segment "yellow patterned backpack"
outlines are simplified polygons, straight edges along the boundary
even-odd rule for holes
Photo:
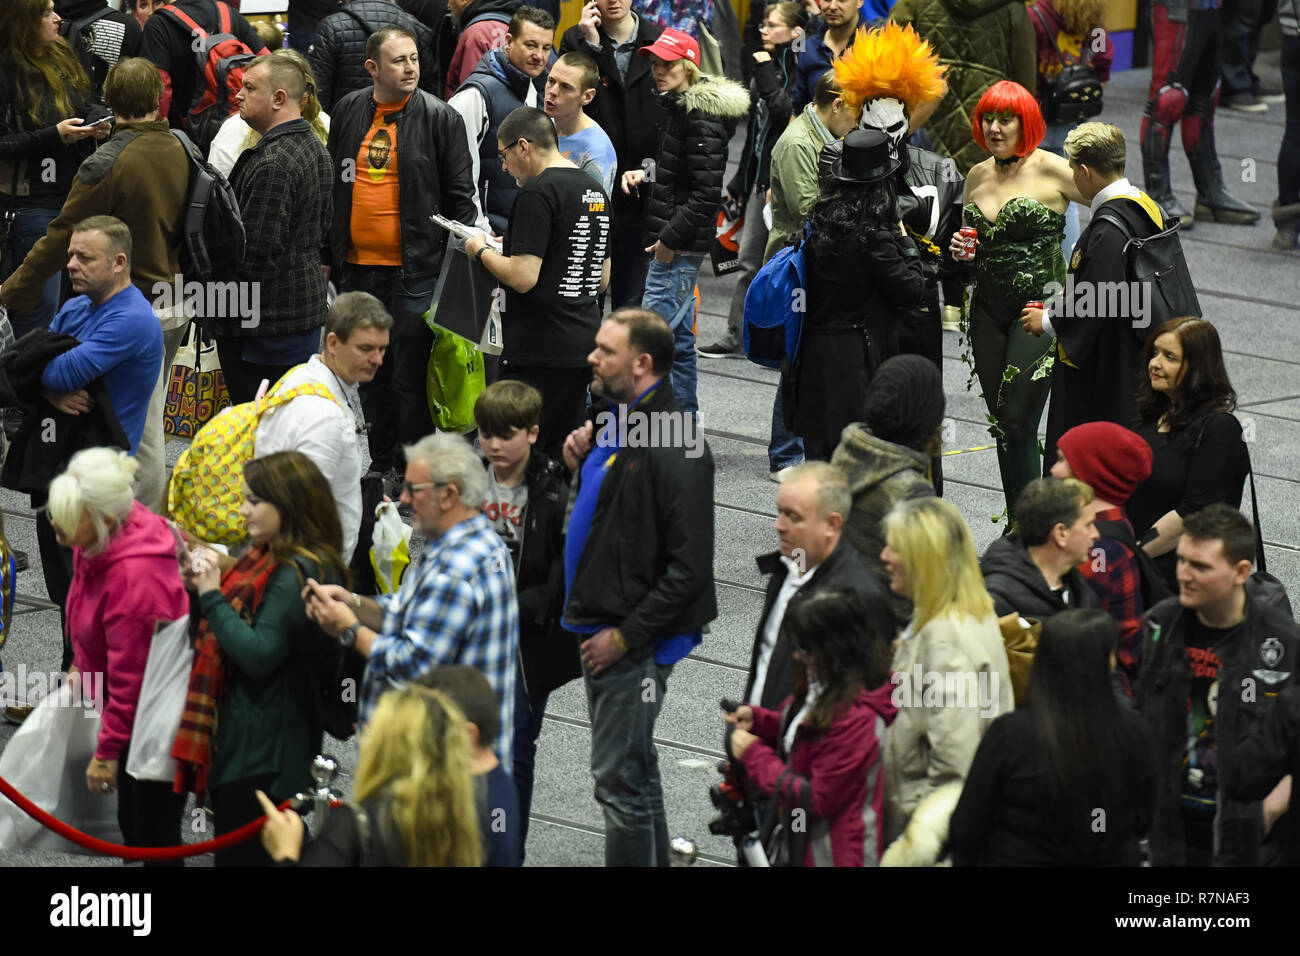
[[[235,545],[245,538],[245,524],[240,508],[242,500],[241,481],[245,463],[254,457],[257,428],[262,414],[299,396],[310,395],[337,400],[329,388],[322,383],[310,382],[282,390],[279,381],[262,399],[226,408],[199,430],[189,447],[178,460],[169,483],[167,503],[168,514],[184,529],[203,541],[214,544]]]

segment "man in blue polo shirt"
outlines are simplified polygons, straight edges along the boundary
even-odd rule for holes
[[[572,432],[564,443],[564,460],[578,482],[565,545],[566,600],[563,626],[579,637],[592,731],[592,771],[606,826],[606,866],[668,866],[668,834],[653,731],[673,665],[702,641],[702,628],[718,614],[712,564],[714,531],[714,465],[694,420],[677,401],[667,378],[674,355],[674,337],[662,317],[641,308],[615,310],[601,325],[590,357],[593,393],[606,400],[595,420]]]

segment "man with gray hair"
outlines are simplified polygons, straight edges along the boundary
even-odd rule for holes
[[[873,616],[890,617],[889,595],[861,554],[842,537],[843,524],[853,505],[848,483],[840,469],[824,461],[814,461],[793,467],[777,492],[777,516],[774,526],[778,536],[780,550],[757,557],[758,570],[768,575],[767,591],[754,642],[744,702],[777,711],[793,688],[793,657],[789,639],[781,627],[788,603],[796,596],[824,590],[841,590],[856,593]]]
[[[503,765],[511,767],[519,622],[512,561],[506,547],[479,508],[486,495],[486,471],[473,449],[459,436],[437,432],[404,449],[407,464],[401,500],[411,506],[414,528],[427,538],[422,554],[406,569],[397,593],[366,598],[338,586],[309,581],[304,593],[308,615],[346,647],[353,647],[368,661],[360,702],[358,724],[364,726],[383,692],[410,682],[445,664],[462,664],[476,667],[486,676],[498,698],[501,719],[494,748]]]
[[[333,398],[305,393],[261,415],[256,433],[254,458],[259,458],[281,451],[297,450],[313,460],[329,484],[338,508],[343,535],[342,556],[346,563],[353,555],[363,523],[373,527],[373,517],[366,523],[362,507],[361,481],[370,463],[358,383],[371,381],[384,360],[393,320],[379,299],[365,292],[345,292],[335,300],[326,318],[325,349],[281,378],[279,387],[286,390],[312,381],[328,388]],[[367,549],[368,535],[360,540],[363,552]]]

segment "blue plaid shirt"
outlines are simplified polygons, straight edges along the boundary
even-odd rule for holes
[[[366,725],[383,691],[413,681],[444,664],[462,664],[478,668],[487,678],[499,700],[500,726],[494,750],[504,767],[511,767],[519,620],[513,566],[508,551],[485,516],[479,514],[450,528],[439,540],[428,542],[419,560],[405,570],[398,593],[375,597],[384,611],[383,625],[374,643],[365,674],[359,711],[359,725]]]

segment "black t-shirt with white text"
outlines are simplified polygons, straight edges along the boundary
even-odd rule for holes
[[[543,259],[537,283],[528,293],[520,294],[507,287],[502,321],[504,342],[503,361],[516,366],[586,367],[600,319],[597,300],[603,260],[607,257],[610,223],[607,194],[586,172],[577,168],[552,167],[525,183],[515,198],[504,241],[505,255],[533,255]]]

